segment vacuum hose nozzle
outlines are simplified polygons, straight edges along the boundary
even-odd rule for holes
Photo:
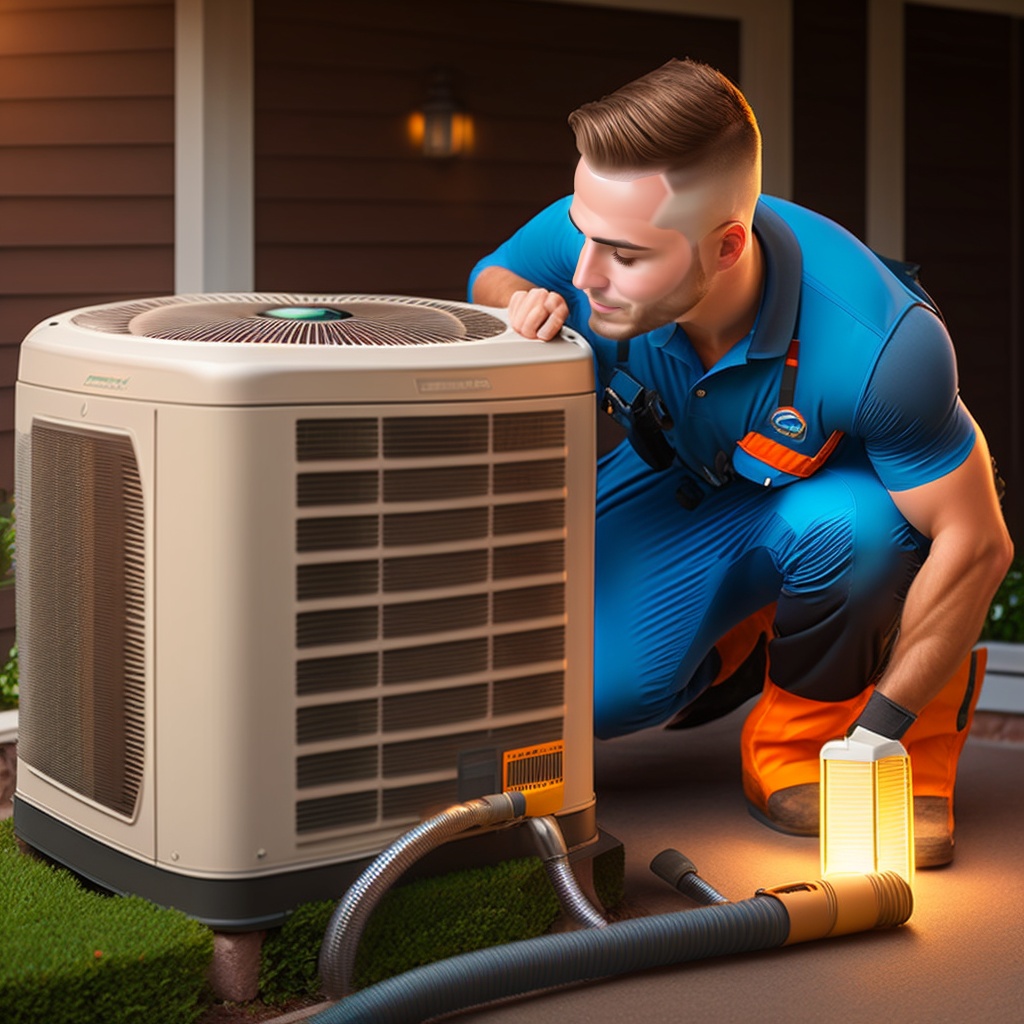
[[[699,876],[696,867],[690,859],[677,850],[670,848],[663,851],[654,858],[650,865],[652,872],[682,893],[697,902],[706,905],[720,904],[730,902],[725,896]]]
[[[757,891],[757,895],[776,898],[785,906],[791,927],[785,945],[876,928],[897,926],[909,919],[913,909],[913,895],[909,884],[895,871],[879,874],[837,874],[821,880],[795,883]]]

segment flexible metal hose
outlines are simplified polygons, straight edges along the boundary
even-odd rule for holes
[[[364,926],[374,908],[393,883],[417,860],[449,839],[475,827],[484,827],[515,820],[525,813],[525,798],[519,792],[509,792],[481,798],[456,805],[427,820],[398,839],[368,866],[350,888],[336,908],[327,927],[319,955],[319,971],[324,990],[330,998],[341,998],[351,990],[356,952]]]
[[[587,928],[599,928],[607,926],[607,922],[591,903],[583,892],[569,864],[568,851],[560,829],[554,817],[528,818],[529,826],[549,880],[555,892],[562,910],[575,922]]]
[[[490,1002],[581,981],[587,981],[714,956],[759,950],[875,927],[901,925],[913,910],[910,888],[897,874],[879,876],[853,876],[840,880],[804,882],[762,891],[752,899],[611,924],[607,927],[545,936],[490,949],[476,951],[413,970],[360,991],[316,1015],[309,1024],[413,1024]]]

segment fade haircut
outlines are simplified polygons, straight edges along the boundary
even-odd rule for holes
[[[580,154],[593,169],[613,173],[680,171],[702,166],[712,169],[743,163],[759,169],[761,140],[756,118],[741,91],[721,73],[700,61],[672,59],[661,67],[625,85],[609,95],[580,107],[568,116]]]

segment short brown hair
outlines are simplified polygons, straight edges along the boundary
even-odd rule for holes
[[[592,167],[609,171],[667,170],[688,168],[708,163],[715,165],[740,161],[759,162],[760,134],[755,117],[743,94],[728,78],[712,67],[694,60],[672,60],[601,99],[585,104],[568,116],[580,153]]]

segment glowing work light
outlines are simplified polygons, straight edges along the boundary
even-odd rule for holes
[[[894,871],[912,885],[914,868],[913,807],[910,759],[900,741],[886,738],[858,726],[848,737],[825,744],[821,751],[821,850],[823,875],[845,872],[867,873]]]

